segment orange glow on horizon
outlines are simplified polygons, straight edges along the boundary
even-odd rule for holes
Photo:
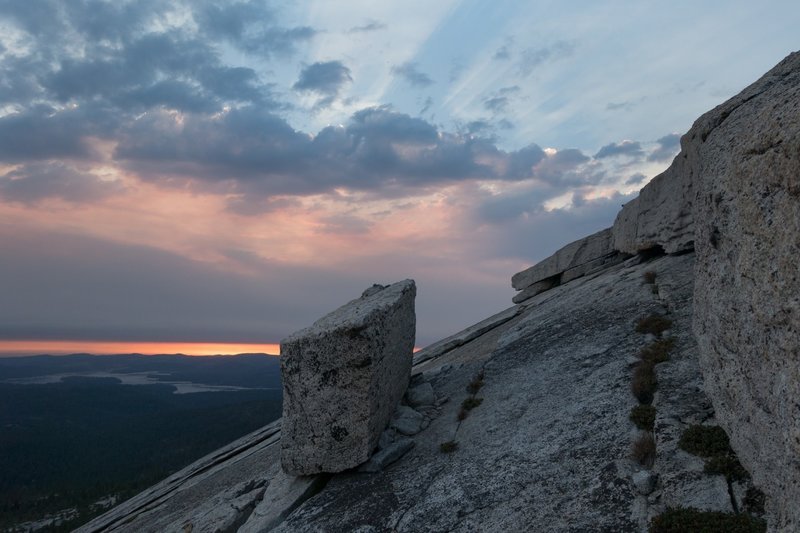
[[[101,355],[137,353],[148,355],[165,354],[182,354],[195,356],[228,355],[243,353],[265,353],[273,355],[280,355],[280,344],[212,343],[190,342],[134,342],[114,341],[48,340],[44,341],[30,340],[0,340],[0,355],[29,355],[42,354],[61,355],[73,353],[89,353]]]

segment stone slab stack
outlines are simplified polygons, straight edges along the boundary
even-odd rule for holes
[[[629,256],[619,253],[614,247],[611,227],[573,242],[563,247],[554,254],[529,268],[516,274],[512,278],[512,286],[520,292],[511,299],[515,303],[522,303],[539,294],[559,285],[620,262]]]

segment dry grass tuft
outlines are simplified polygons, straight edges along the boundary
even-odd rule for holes
[[[451,440],[440,444],[440,451],[443,453],[451,453],[457,450],[458,446],[457,442]]]
[[[640,403],[647,405],[652,403],[657,386],[657,381],[654,370],[654,365],[646,361],[642,361],[635,366],[631,386],[631,391]]]
[[[650,315],[650,316],[640,319],[636,327],[636,331],[640,333],[650,333],[659,337],[666,330],[670,328],[672,324],[671,320],[663,316],[655,314]]]
[[[659,339],[643,348],[640,352],[639,355],[643,361],[650,363],[654,365],[660,363],[665,362],[669,360],[669,354],[673,347],[675,342],[674,338],[669,338],[667,339]]]
[[[631,409],[629,417],[632,422],[640,429],[646,431],[653,431],[654,425],[656,410],[652,405],[638,405]]]
[[[651,432],[642,432],[633,443],[631,451],[631,457],[644,467],[651,468],[654,463],[656,455],[656,445],[654,437]]]

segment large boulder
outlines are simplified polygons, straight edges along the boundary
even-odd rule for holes
[[[413,280],[405,280],[386,287],[373,286],[358,299],[352,301],[285,339],[281,342],[281,366],[283,385],[283,414],[281,444],[281,463],[284,471],[293,475],[305,475],[326,472],[335,473],[354,467],[368,460],[409,383],[415,337],[415,318],[414,303],[416,288]]]
[[[766,493],[770,526],[779,531],[800,531],[800,313],[800,53],[793,53],[743,92],[700,118],[684,138],[684,150],[688,143],[701,179],[696,180],[693,207],[696,253],[694,330],[700,347],[706,387],[720,421],[745,467],[752,473],[755,481]]]

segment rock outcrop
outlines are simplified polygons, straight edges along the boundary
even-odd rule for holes
[[[681,141],[682,150],[668,170],[652,180],[620,213],[613,227],[570,244],[513,278],[519,304],[417,353],[404,405],[397,405],[408,385],[413,335],[405,334],[409,307],[413,332],[413,282],[371,287],[364,295],[285,341],[284,356],[289,367],[282,438],[284,468],[291,473],[320,473],[329,455],[334,469],[362,466],[336,475],[293,478],[278,471],[277,429],[266,428],[198,462],[85,526],[82,531],[233,530],[320,531],[473,531],[477,530],[646,531],[653,518],[668,509],[691,507],[745,520],[762,516],[760,488],[767,494],[767,522],[774,531],[800,531],[800,239],[800,54],[793,54],[737,96],[699,118]],[[728,433],[733,448],[716,457],[691,453],[682,442],[690,430],[720,424]],[[651,398],[631,394],[632,375],[645,361],[645,353],[663,340],[664,351],[652,364]],[[669,332],[639,333],[640,319],[654,315],[669,322]],[[631,422],[635,409],[650,411],[649,426]],[[376,364],[393,353],[389,371]],[[648,442],[647,457],[631,449]],[[639,253],[656,249],[671,255]]]
[[[701,117],[684,139],[693,146],[700,179],[696,180],[693,206],[697,256],[694,329],[700,346],[707,390],[713,399],[721,425],[726,429],[739,456],[768,495],[771,526],[784,531],[800,531],[800,54],[795,52],[736,97]]]
[[[367,462],[405,392],[409,382],[415,336],[414,301],[416,290],[413,280],[406,280],[386,287],[372,286],[359,298],[348,303],[317,321],[310,327],[296,332],[281,342],[281,364],[283,385],[282,460],[283,471],[293,475],[341,472]]]
[[[614,249],[611,227],[601,231],[579,240],[573,242],[565,246],[552,255],[529,268],[512,276],[512,287],[521,292],[512,299],[514,303],[521,303],[560,284],[568,282],[600,269],[606,268],[624,260],[627,256]]]
[[[669,254],[692,250],[694,241],[694,221],[692,213],[693,185],[696,178],[696,160],[688,155],[696,151],[691,140],[685,136],[681,140],[682,150],[667,170],[655,177],[640,191],[639,196],[627,203],[618,214],[612,227],[613,247],[618,251],[631,254],[658,248]]]

